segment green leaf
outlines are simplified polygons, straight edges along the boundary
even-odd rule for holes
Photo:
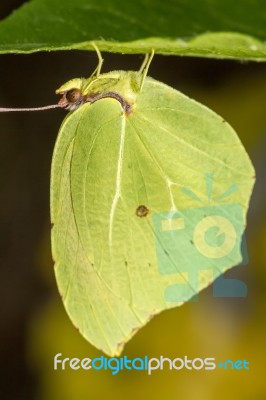
[[[265,35],[266,17],[266,4],[264,0],[244,0],[240,2],[228,0],[136,0],[132,2],[121,0],[32,0],[13,13],[5,20],[0,23],[0,52],[31,52],[45,50],[81,49],[92,49],[91,41],[95,42],[102,51],[130,53],[146,53],[153,47],[156,53],[165,54],[177,54],[181,55],[258,60],[265,60],[266,56]]]
[[[221,117],[205,107],[166,85],[151,78],[146,78],[142,89],[143,72],[113,71],[87,80],[75,79],[68,82],[59,89],[63,96],[61,103],[77,109],[66,116],[59,133],[53,156],[51,190],[52,241],[57,283],[69,316],[85,338],[109,355],[118,355],[127,341],[157,313],[190,300],[226,270],[242,261],[241,243],[249,200],[254,182],[254,169],[236,133]]]

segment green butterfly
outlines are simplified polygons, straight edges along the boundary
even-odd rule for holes
[[[56,280],[66,309],[71,319],[82,335],[95,346],[111,356],[120,354],[125,343],[156,314],[165,309],[177,306],[190,299],[209,284],[225,270],[241,262],[241,239],[244,229],[246,213],[254,181],[254,169],[236,133],[223,119],[209,109],[170,87],[146,76],[153,54],[147,55],[139,71],[115,71],[101,74],[102,58],[97,48],[100,63],[89,79],[72,79],[56,91],[62,95],[59,104],[70,111],[62,123],[53,154],[51,181],[52,251],[55,262]],[[210,257],[201,249],[221,246],[221,235],[213,234],[205,247],[200,229],[191,236],[199,213],[204,220],[208,209],[216,211],[211,211],[211,222],[204,230],[223,222],[216,218],[217,213],[236,227],[237,238],[224,227],[224,235],[229,234],[229,242],[236,245],[222,255],[222,263],[215,255]],[[206,176],[212,176],[211,199],[206,192]],[[206,261],[206,267],[197,267],[197,251]],[[230,190],[230,196],[222,196],[232,184],[239,190]],[[231,210],[230,204],[239,206]]]

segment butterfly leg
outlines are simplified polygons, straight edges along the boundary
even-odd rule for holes
[[[139,73],[141,75],[141,79],[140,90],[142,89],[144,82],[148,72],[149,67],[154,56],[154,49],[152,49],[151,53],[147,53],[140,68]]]
[[[97,79],[100,74],[101,70],[104,60],[102,57],[101,53],[97,46],[94,42],[91,42],[91,44],[94,48],[97,54],[98,58],[98,64],[96,68],[91,75],[91,79],[94,75]]]

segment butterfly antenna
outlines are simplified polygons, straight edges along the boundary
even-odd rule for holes
[[[36,111],[40,111],[57,108],[61,108],[60,105],[56,104],[55,105],[51,105],[39,107],[25,108],[6,108],[0,107],[0,112],[25,112]]]

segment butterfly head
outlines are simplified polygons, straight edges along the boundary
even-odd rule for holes
[[[64,84],[59,88],[56,91],[57,94],[61,95],[61,97],[58,102],[59,106],[66,109],[70,111],[74,111],[76,109],[86,101],[86,96],[83,95],[83,90],[82,90],[84,83],[84,79],[82,78],[76,78],[69,81]]]

